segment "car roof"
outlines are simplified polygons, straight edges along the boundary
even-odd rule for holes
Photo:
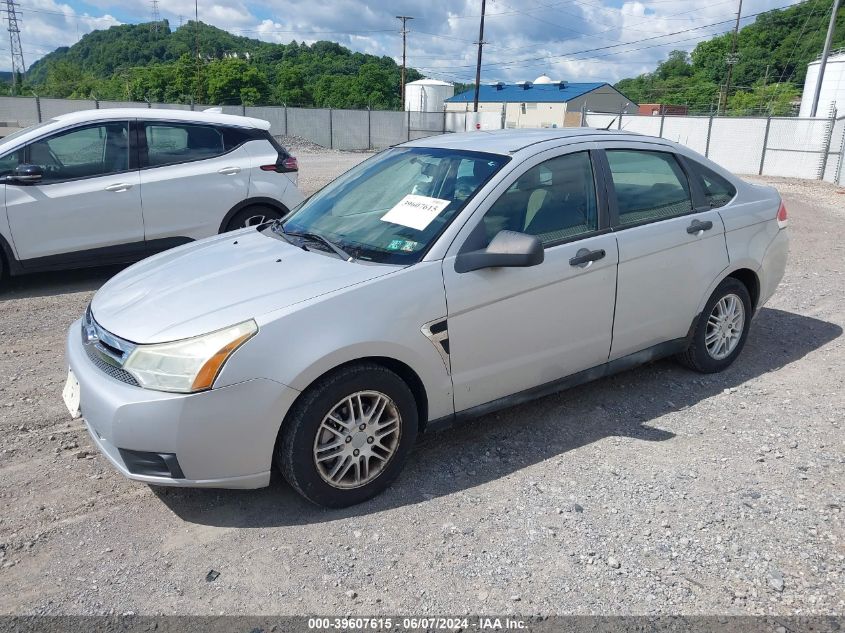
[[[477,151],[509,155],[538,143],[557,141],[563,144],[587,141],[616,140],[652,140],[650,137],[622,130],[609,130],[579,127],[575,128],[511,129],[502,130],[477,131],[438,135],[419,139],[404,143],[401,147],[423,147],[442,148]],[[669,145],[665,138],[660,140]]]
[[[162,120],[217,124],[266,130],[270,130],[270,123],[264,120],[250,117],[226,114],[214,111],[197,111],[157,108],[110,108],[106,109],[85,110],[59,115],[53,118],[65,124],[82,123],[101,120],[134,118],[150,120]]]

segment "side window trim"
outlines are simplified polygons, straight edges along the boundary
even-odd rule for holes
[[[201,157],[158,165],[149,165],[149,150],[146,132],[148,127],[159,125],[175,125],[188,126],[190,125],[215,128],[221,135],[221,141],[224,134],[224,129],[228,126],[185,120],[186,121],[172,120],[144,119],[138,121],[139,166],[140,170],[155,169],[215,159],[225,156],[235,151],[243,146],[248,141],[244,141],[228,149],[225,148],[225,141],[224,143],[224,152],[211,156]],[[256,140],[254,137],[248,140]]]
[[[612,230],[616,232],[623,230],[696,214],[710,209],[708,204],[706,209],[698,205],[703,198],[703,194],[691,174],[687,164],[682,156],[664,147],[646,148],[618,145],[620,146],[602,146],[597,151],[601,153],[601,158],[605,172],[605,178],[608,195]],[[621,224],[618,203],[618,197],[610,168],[607,152],[612,150],[629,151],[635,151],[667,154],[674,157],[681,171],[685,175],[691,198],[690,202],[692,207],[688,212],[669,217],[648,219],[633,223]]]
[[[103,178],[137,171],[137,165],[133,168],[132,161],[133,153],[132,146],[132,119],[124,119],[104,119],[94,122],[88,122],[66,127],[30,140],[24,146],[12,151],[23,151],[23,164],[31,164],[31,146],[38,142],[46,142],[53,138],[69,133],[82,130],[101,126],[117,122],[125,122],[127,126],[129,146],[128,150],[129,154],[128,169],[98,174],[53,180],[36,184],[40,187],[87,180],[95,178]]]

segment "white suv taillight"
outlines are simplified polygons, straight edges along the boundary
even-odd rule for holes
[[[787,210],[782,200],[777,214],[777,219],[778,225],[780,229],[786,228],[788,225],[788,217]]]

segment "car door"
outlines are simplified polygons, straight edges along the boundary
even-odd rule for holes
[[[44,172],[39,182],[28,184],[7,180],[5,186],[5,206],[17,256],[24,267],[70,264],[90,260],[130,259],[143,253],[144,239],[137,161],[130,150],[130,122],[112,120],[78,126],[57,132],[33,141],[17,152],[19,163],[38,165]]]
[[[610,350],[616,278],[617,248],[615,238],[608,226],[603,187],[595,187],[601,180],[588,145],[581,145],[579,151],[554,150],[540,153],[503,181],[468,222],[443,261],[443,273],[448,306],[447,326],[456,411],[461,411],[548,383],[606,362]],[[455,271],[456,254],[484,248],[496,233],[506,229],[536,235],[544,245],[544,261],[540,265],[524,268],[491,268],[462,273]]]
[[[708,205],[694,206],[696,195],[681,161],[668,147],[644,143],[602,142],[607,163],[611,216],[619,247],[618,285],[611,360],[669,341],[685,337],[689,331],[706,290],[729,263],[720,214]]]
[[[228,147],[222,129],[215,125],[184,122],[144,121],[140,129],[141,190],[146,238],[149,250],[160,250],[160,246],[168,246],[174,238],[198,239],[219,233],[222,221],[227,212],[247,197],[249,186],[251,158],[244,146]]]

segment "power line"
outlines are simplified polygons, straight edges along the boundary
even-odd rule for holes
[[[681,30],[631,41],[625,42],[557,55],[552,55],[520,59],[501,62],[492,62],[484,65],[485,67],[490,66],[508,66],[512,68],[519,64],[523,64],[527,62],[543,61],[561,58],[569,57],[573,55],[590,52],[606,50],[634,44],[691,32],[733,22],[733,20],[722,20],[722,21]],[[786,8],[791,5],[785,5],[787,6],[747,15],[742,18],[744,20],[749,19],[770,11]],[[451,66],[451,68],[471,67],[471,65],[463,66]]]

